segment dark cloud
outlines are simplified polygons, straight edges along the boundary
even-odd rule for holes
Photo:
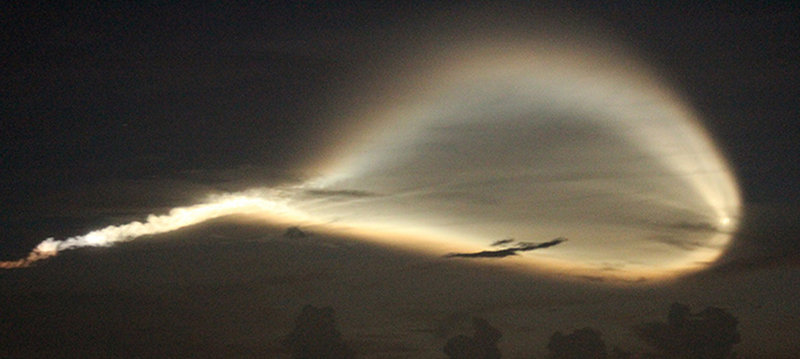
[[[513,238],[510,238],[506,239],[498,240],[492,243],[491,246],[495,247],[496,246],[506,245],[514,242],[514,240]]]
[[[318,308],[311,305],[306,305],[296,320],[294,330],[282,340],[282,344],[290,350],[293,358],[355,358],[354,353],[342,339],[341,334],[336,327],[334,311],[331,307]]]
[[[468,253],[452,253],[445,256],[447,258],[461,257],[462,258],[500,258],[515,255],[519,252],[529,251],[551,247],[567,241],[567,238],[560,237],[549,241],[541,243],[522,242],[518,242],[516,246],[499,250],[490,250]],[[496,246],[498,242],[502,242],[507,240],[502,240],[494,243],[491,245]]]
[[[513,248],[508,248],[508,249],[489,251],[484,251],[468,253],[452,253],[445,256],[447,258],[461,257],[464,258],[500,258],[509,256],[516,255],[519,249]]]
[[[288,228],[284,234],[285,237],[293,239],[300,238],[304,238],[308,237],[308,234],[301,230],[298,226],[292,226]]]
[[[376,197],[380,195],[372,192],[367,191],[353,190],[333,190],[316,189],[304,192],[310,195],[318,197],[332,197],[355,198],[359,198]]]
[[[550,241],[542,243],[523,242],[519,242],[521,246],[517,247],[521,251],[526,251],[531,250],[551,247],[559,244],[568,240],[568,239],[563,237],[559,237]]]
[[[473,320],[473,325],[475,333],[471,338],[462,334],[449,339],[443,350],[446,355],[450,358],[457,359],[497,359],[501,358],[501,354],[497,344],[502,335],[500,331],[492,326],[484,319],[475,317]]]
[[[740,334],[738,330],[738,320],[732,315],[723,309],[715,307],[709,307],[698,313],[692,313],[688,306],[678,303],[673,303],[670,307],[666,322],[656,322],[646,323],[635,328],[640,337],[665,354],[671,357],[686,358],[700,358],[719,359],[728,358],[734,345],[740,342]]]

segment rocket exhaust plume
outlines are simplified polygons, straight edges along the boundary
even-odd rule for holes
[[[172,231],[219,217],[235,214],[262,213],[285,214],[291,212],[281,199],[278,191],[253,190],[219,196],[206,203],[190,206],[173,208],[168,214],[160,215],[150,215],[145,222],[136,221],[121,225],[113,225],[78,236],[57,240],[51,237],[44,240],[31,251],[27,257],[17,260],[0,262],[0,268],[9,269],[28,267],[36,262],[53,257],[65,250],[87,247],[101,247],[132,240],[142,236],[159,234]]]
[[[27,257],[14,261],[6,261],[0,262],[0,268],[8,269],[29,267],[33,263],[57,255],[57,242],[51,237],[42,242],[35,248],[31,251]]]
[[[699,116],[659,74],[612,40],[599,39],[583,30],[519,31],[513,28],[454,37],[457,41],[439,45],[440,34],[422,42],[416,51],[410,42],[408,52],[386,51],[387,61],[372,74],[359,75],[354,88],[363,87],[364,95],[344,90],[341,107],[331,107],[332,133],[347,133],[319,155],[319,161],[301,169],[312,176],[279,186],[232,193],[144,220],[100,229],[67,239],[47,238],[22,259],[0,263],[0,268],[18,268],[55,256],[63,250],[108,245],[149,235],[161,234],[229,214],[263,214],[280,222],[307,222],[419,250],[437,252],[440,244],[456,252],[450,257],[504,257],[519,254],[519,260],[550,269],[559,267],[602,274],[611,262],[616,270],[608,276],[661,277],[703,268],[718,257],[732,240],[741,211],[740,193],[733,173]],[[496,242],[492,250],[474,251],[484,246],[487,238],[559,238],[544,243]],[[558,250],[536,251],[558,245]]]

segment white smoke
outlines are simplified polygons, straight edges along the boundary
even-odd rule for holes
[[[32,250],[26,258],[13,261],[0,262],[0,268],[10,269],[27,267],[38,261],[55,256],[61,251],[85,247],[101,247],[132,240],[142,236],[159,234],[172,231],[216,218],[234,214],[266,213],[286,215],[295,212],[288,207],[281,191],[275,190],[252,190],[248,191],[223,195],[212,198],[209,202],[192,206],[174,208],[164,215],[151,215],[143,222],[136,221],[121,225],[113,225],[78,236],[57,240],[51,237],[44,240]]]

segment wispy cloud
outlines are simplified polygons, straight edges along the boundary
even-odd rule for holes
[[[304,191],[309,195],[314,197],[329,198],[335,198],[350,199],[361,198],[378,197],[379,195],[375,193],[367,191],[355,190],[334,190],[316,189]]]

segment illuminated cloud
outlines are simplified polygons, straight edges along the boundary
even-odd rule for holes
[[[306,184],[320,191],[361,191],[382,196],[324,203],[302,208],[316,217],[344,222],[379,223],[392,228],[425,227],[473,245],[501,235],[517,238],[570,237],[570,245],[557,250],[527,254],[532,264],[545,259],[596,270],[612,264],[623,275],[664,273],[695,269],[719,256],[729,243],[740,216],[740,201],[737,185],[726,162],[692,110],[647,67],[613,45],[587,44],[577,40],[550,41],[546,38],[473,42],[442,47],[442,54],[420,54],[419,63],[435,65],[416,68],[417,74],[397,80],[383,97],[389,100],[369,108],[356,121],[358,131],[328,155],[322,164],[325,174]]]
[[[412,73],[387,69],[383,93],[377,96],[385,99],[342,121],[353,126],[347,136],[320,157],[313,179],[285,186],[234,193],[193,206],[176,208],[164,215],[151,215],[146,221],[112,226],[71,238],[43,241],[26,259],[0,263],[5,268],[25,266],[68,249],[106,245],[174,230],[217,217],[235,214],[257,214],[275,220],[351,230],[380,241],[404,235],[421,239],[408,246],[430,253],[443,246],[466,256],[492,238],[570,238],[569,246],[515,256],[531,265],[559,271],[571,268],[593,271],[614,267],[610,274],[625,277],[655,276],[691,269],[714,260],[727,246],[739,220],[740,204],[738,188],[726,163],[690,108],[646,66],[615,45],[571,40],[565,35],[558,39],[517,37],[477,40],[432,47],[409,55],[417,65]],[[529,251],[525,248],[503,249],[514,253]]]

